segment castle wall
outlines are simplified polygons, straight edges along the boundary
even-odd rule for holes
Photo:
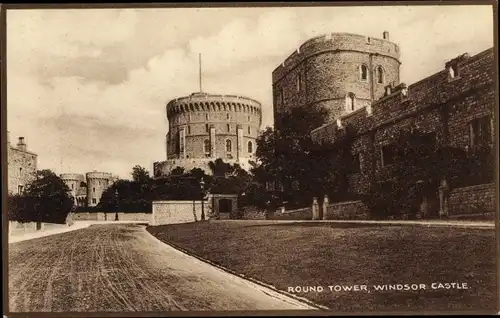
[[[78,190],[79,192],[81,182],[85,181],[84,180],[84,174],[79,174],[65,173],[60,175],[60,177],[66,185],[70,190],[70,192],[74,199],[75,205],[79,205],[77,203]]]
[[[390,84],[399,85],[399,49],[397,45],[387,40],[371,38],[368,43],[368,38],[360,35],[340,33],[334,33],[308,40],[295,52],[273,71],[273,102],[275,114],[285,111],[294,107],[321,105],[330,110],[330,120],[353,110],[346,107],[346,95],[354,94],[354,110],[363,107],[384,94],[384,86]],[[376,68],[382,67],[383,83],[378,83]],[[361,76],[361,65],[366,66],[366,79]]]
[[[424,133],[435,133],[438,144],[462,148],[466,150],[471,147],[471,121],[488,115],[491,125],[491,143],[494,139],[495,131],[493,122],[495,102],[495,90],[494,57],[493,50],[490,49],[471,57],[462,56],[451,61],[457,65],[459,70],[459,76],[451,79],[446,69],[428,77],[408,87],[406,97],[403,89],[396,88],[392,93],[381,98],[372,105],[340,117],[341,125],[351,125],[357,132],[351,147],[352,153],[360,155],[361,173],[350,175],[350,191],[365,194],[369,186],[370,175],[383,179],[390,178],[395,165],[382,166],[382,157],[381,152],[382,146],[392,143],[397,133],[403,129],[411,126]],[[336,120],[312,131],[311,136],[315,142],[325,142],[334,140],[338,129]]]
[[[25,150],[25,145],[19,149],[10,144],[10,141],[7,148],[8,168],[8,190],[9,194],[18,194],[20,189],[22,189],[36,177],[37,165],[37,154]]]
[[[87,205],[90,207],[96,206],[100,201],[102,194],[106,189],[112,185],[114,181],[114,177],[111,173],[101,172],[90,172],[86,174],[87,184]]]

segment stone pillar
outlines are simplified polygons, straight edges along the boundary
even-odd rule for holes
[[[446,180],[441,180],[439,190],[440,209],[439,211],[440,217],[445,217],[445,218],[449,216],[449,206],[448,208],[449,200],[449,187]]]
[[[179,149],[180,151],[179,156],[182,159],[186,158],[185,157],[185,127],[181,127],[179,133]]]
[[[319,206],[318,202],[317,197],[315,197],[313,198],[312,209],[312,220],[318,220],[320,219],[319,210]]]
[[[325,195],[323,199],[322,208],[322,219],[325,220],[327,219],[327,211],[329,204],[329,199],[327,195]]]
[[[213,158],[217,157],[216,156],[216,134],[215,127],[214,125],[210,125],[209,129],[210,133],[210,156]]]
[[[243,128],[241,124],[237,125],[237,154],[236,159],[239,160],[243,153]]]

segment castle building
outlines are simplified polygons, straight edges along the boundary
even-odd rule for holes
[[[7,149],[8,157],[8,190],[9,194],[21,194],[27,184],[36,178],[37,166],[37,154],[28,151],[24,137],[19,137],[16,146],[11,145],[8,131],[7,141],[8,145]]]
[[[170,101],[165,108],[169,124],[169,128],[166,138],[166,161],[154,162],[154,177],[158,178],[168,174],[177,167],[181,167],[188,171],[194,168],[200,168],[209,173],[208,163],[221,157],[226,163],[238,164],[244,169],[250,169],[251,163],[255,159],[256,145],[256,139],[260,130],[262,119],[261,103],[243,96],[227,95],[215,95],[199,92]]]
[[[65,173],[60,175],[60,177],[69,189],[71,194],[74,199],[74,205],[77,207],[82,207],[87,205],[87,187],[85,182],[85,178],[83,174]]]
[[[74,199],[74,205],[77,207],[94,207],[99,203],[103,192],[115,183],[118,177],[106,172],[92,171],[94,172],[89,172],[84,176],[83,174],[65,173],[61,174],[60,177],[68,187]]]
[[[382,39],[347,33],[332,33],[310,39],[304,43],[280,65],[272,73],[274,116],[295,107],[304,106],[310,107],[323,106],[329,110],[331,119],[353,112],[370,104],[384,95],[386,85],[399,85],[400,53],[399,46],[389,40],[389,32],[385,31]]]

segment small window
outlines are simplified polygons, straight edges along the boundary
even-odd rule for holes
[[[207,124],[205,124],[205,128],[206,132],[209,132],[209,125]]]
[[[297,91],[300,91],[302,88],[302,77],[300,73],[297,76],[296,83],[296,87]]]
[[[253,145],[252,141],[248,141],[248,153],[252,153],[253,151]]]
[[[383,146],[381,150],[381,166],[384,167],[390,165],[394,163],[395,155],[395,150],[393,145],[385,145],[387,146]]]
[[[249,123],[251,119],[250,116],[247,116],[247,120]]]
[[[19,169],[19,174],[21,174],[23,169],[21,166]]]
[[[346,110],[349,111],[354,111],[355,109],[355,95],[352,93],[348,93],[346,96]]]
[[[367,37],[367,43],[369,43],[370,45],[371,41],[371,37]]]
[[[23,190],[23,185],[18,185],[18,194],[22,194]]]
[[[360,79],[364,81],[366,81],[368,76],[368,70],[367,66],[363,64],[363,65],[360,66]]]
[[[354,154],[352,160],[352,173],[360,173],[361,171],[361,165],[360,154],[358,153],[356,154]]]
[[[469,125],[470,127],[469,132],[470,146],[474,146],[486,143],[490,143],[492,141],[492,137],[491,120],[490,116],[484,116],[479,118],[472,120]]]
[[[232,144],[231,140],[227,139],[229,140],[226,140],[226,152],[231,152],[232,150]]]
[[[227,113],[227,120],[230,120],[230,115],[231,114]]]
[[[227,124],[227,132],[231,132],[231,128],[230,124]]]
[[[247,130],[248,132],[248,134],[251,134],[251,128],[249,125]]]
[[[376,70],[377,76],[377,81],[379,84],[383,84],[384,82],[384,72],[382,67],[380,66],[378,66]]]
[[[95,186],[93,189],[93,193],[95,193]]]
[[[191,128],[188,124],[188,134],[191,134]]]
[[[208,120],[209,120],[209,115],[207,112],[205,115],[205,119]]]
[[[71,184],[71,189],[74,190],[74,184]]]
[[[204,142],[204,151],[207,155],[208,154],[210,153],[210,142],[207,138]]]
[[[98,203],[97,202],[97,201],[94,197],[92,200],[93,205],[94,204]]]

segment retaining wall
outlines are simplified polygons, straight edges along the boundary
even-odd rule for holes
[[[496,212],[497,209],[496,204],[496,188],[494,183],[487,183],[489,184],[484,184],[472,186],[453,189],[450,191],[449,198],[449,216],[491,213]]]

